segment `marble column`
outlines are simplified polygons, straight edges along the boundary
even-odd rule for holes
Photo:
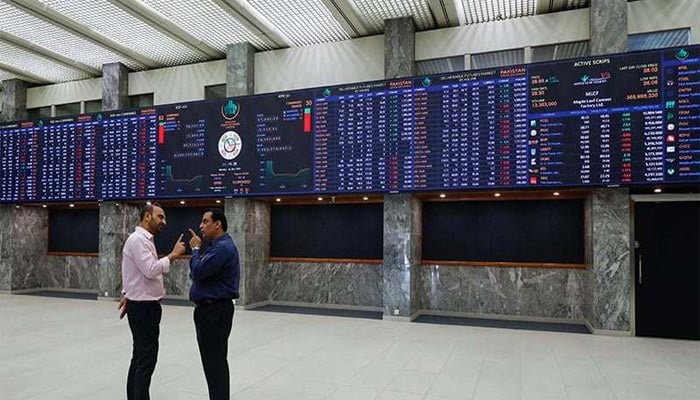
[[[383,221],[384,228],[383,239],[383,309],[385,319],[397,318],[408,321],[413,314],[420,309],[419,298],[421,250],[421,231],[422,209],[420,201],[410,194],[390,194],[384,196]]]
[[[100,207],[99,250],[99,264],[98,277],[99,295],[101,299],[113,299],[119,297],[122,286],[121,277],[121,266],[123,245],[128,237],[139,223],[139,207],[131,204],[111,202],[102,202]]]
[[[421,206],[419,201],[409,194],[384,195],[383,264],[382,268],[383,282],[382,292],[384,317],[388,319],[396,318],[407,321],[420,307],[417,287],[420,283],[420,264]],[[385,78],[390,79],[415,76],[415,26],[412,16],[385,20]]]
[[[14,243],[11,239],[14,235],[13,213],[15,209],[13,205],[7,204],[0,204],[0,226],[2,226],[2,235],[0,235],[0,292],[4,291],[8,292],[11,290],[13,258],[14,250],[15,248]]]
[[[385,79],[391,79],[405,77],[410,77],[415,75],[415,26],[412,16],[398,18],[385,20]]]
[[[630,302],[632,278],[630,222],[630,202],[628,189],[597,189],[591,193],[592,251],[591,281],[592,289],[592,319],[591,324],[596,331],[617,331],[628,332],[630,328]]]
[[[589,15],[590,47],[589,45],[591,55],[599,55],[613,53],[623,52],[627,51],[628,21],[627,23],[628,5],[628,0],[591,0]]]
[[[100,214],[98,274],[97,280],[98,288],[98,295],[100,299],[110,299],[118,298],[122,287],[121,276],[121,263],[123,246],[128,236],[139,223],[139,207],[125,203],[109,202],[101,202],[100,207]],[[128,107],[128,70],[126,66],[120,63],[109,63],[103,65],[102,95],[102,110],[109,111]]]
[[[107,111],[122,109],[129,107],[128,86],[128,75],[129,71],[125,65],[120,63],[109,63],[103,65],[102,90],[102,110]]]
[[[270,229],[270,206],[266,203],[243,198],[227,199],[225,203],[225,212],[228,223],[228,232],[233,239],[239,251],[240,269],[239,294],[238,304],[245,305],[252,305],[266,301],[269,297],[270,287],[268,276]]]
[[[227,69],[227,81],[226,93],[227,97],[232,97],[250,95],[254,94],[255,51],[253,47],[250,43],[246,42],[245,43],[229,44],[226,51],[227,57],[226,67]]]
[[[26,120],[28,117],[26,105],[27,101],[27,93],[28,83],[19,79],[10,79],[2,82],[2,88],[0,101],[2,102],[2,112],[0,115],[0,122],[8,122],[13,121]]]
[[[0,224],[3,228],[3,236],[0,240],[0,290],[7,291],[15,291],[40,288],[45,280],[48,272],[48,261],[46,244],[48,240],[48,211],[42,208],[10,205],[0,205]]]
[[[242,198],[225,200],[225,211],[229,225],[228,231],[234,240],[239,252],[240,266],[241,272],[239,286],[240,296],[238,303],[242,305],[250,305],[263,302],[268,300],[269,288],[267,273],[269,260],[270,206],[265,203]],[[249,42],[231,44],[227,45],[227,96],[232,97],[250,95],[254,94],[255,50]]]
[[[587,205],[587,217],[590,216],[591,241],[590,258],[590,288],[591,298],[589,322],[596,331],[619,331],[628,332],[630,328],[631,263],[630,258],[630,222],[629,193],[627,189],[600,189],[593,192]],[[600,55],[627,51],[628,24],[627,19],[627,0],[591,0],[589,13],[590,49],[591,55]]]

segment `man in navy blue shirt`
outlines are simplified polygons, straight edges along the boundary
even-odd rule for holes
[[[200,224],[201,235],[209,242],[205,251],[200,254],[201,238],[190,228],[192,236],[189,242],[192,252],[190,263],[190,277],[193,282],[190,292],[190,299],[195,303],[194,318],[198,345],[208,388],[210,400],[230,400],[229,366],[227,361],[228,341],[232,327],[234,308],[232,300],[239,297],[239,258],[237,249],[231,237],[226,233],[227,221],[223,210],[214,208],[206,210]]]

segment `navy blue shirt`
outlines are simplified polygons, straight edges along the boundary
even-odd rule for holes
[[[234,299],[239,297],[239,279],[240,271],[238,251],[231,237],[226,233],[210,243],[202,255],[199,250],[192,250],[192,256],[190,260],[190,277],[193,282],[190,292],[190,298],[193,302],[200,303],[206,300],[225,299]]]

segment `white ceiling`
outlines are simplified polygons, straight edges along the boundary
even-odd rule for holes
[[[0,80],[18,78],[41,84],[76,80],[100,76],[103,63],[121,62],[134,71],[206,61],[225,58],[226,44],[248,41],[259,51],[338,41],[383,33],[385,19],[412,15],[418,31],[526,16],[588,6],[588,0],[54,0],[0,0]]]

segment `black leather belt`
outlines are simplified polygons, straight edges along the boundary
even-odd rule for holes
[[[232,299],[206,299],[195,303],[198,307],[201,306],[209,305],[219,303],[232,301]]]

